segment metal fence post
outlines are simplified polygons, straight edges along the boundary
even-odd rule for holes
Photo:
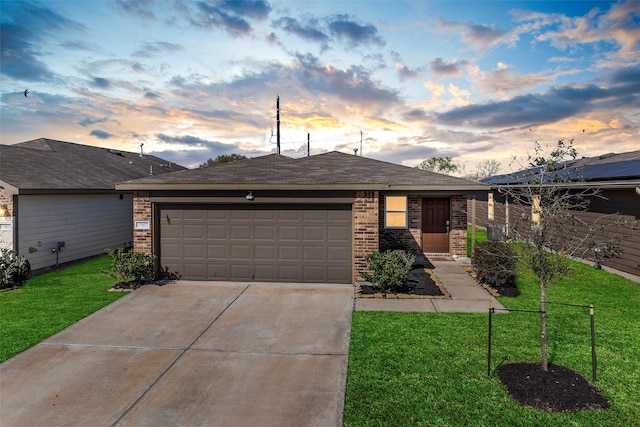
[[[596,382],[596,368],[597,364],[596,360],[595,337],[594,313],[594,305],[590,303],[590,315],[591,337],[591,342],[592,364],[592,378],[593,382]]]

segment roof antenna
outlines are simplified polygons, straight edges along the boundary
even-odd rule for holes
[[[143,147],[144,143],[141,143],[140,146],[140,155],[138,155],[142,158],[144,158],[143,151]]]
[[[307,136],[307,157],[311,156],[310,155],[310,134],[308,131]]]
[[[279,156],[280,152],[280,110],[279,95],[277,95],[277,103],[276,107],[277,111],[277,118],[276,116],[277,124],[277,153]]]
[[[362,157],[363,153],[363,133],[361,129],[360,131],[360,154]]]

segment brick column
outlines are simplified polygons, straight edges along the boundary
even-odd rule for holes
[[[353,276],[356,281],[362,280],[360,273],[362,271],[369,271],[365,259],[366,255],[370,253],[378,250],[379,240],[379,223],[378,214],[379,206],[378,191],[357,191],[354,198],[353,211],[353,264],[354,272]]]
[[[3,190],[0,189],[0,205],[6,205],[8,212],[8,216],[10,217],[14,216],[13,201],[13,196],[8,194]]]
[[[466,195],[456,195],[451,197],[451,208],[452,212],[451,217],[450,246],[450,252],[453,257],[466,257],[467,255],[466,248],[467,250],[467,199]]]
[[[148,221],[151,225],[150,229],[146,230],[133,230],[133,245],[134,251],[149,254],[153,254],[152,241],[152,230],[153,226],[152,217],[152,205],[150,199],[150,195],[148,191],[134,191],[133,208],[133,221]]]

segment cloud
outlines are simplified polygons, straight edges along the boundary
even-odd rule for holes
[[[477,50],[484,51],[499,44],[507,44],[512,45],[518,38],[518,32],[501,30],[493,25],[482,25],[470,23],[462,23],[447,21],[439,18],[438,23],[441,28],[447,30],[451,30],[455,32],[461,32],[463,40],[472,46]]]
[[[438,76],[445,77],[457,76],[461,74],[461,67],[467,65],[467,61],[457,61],[447,63],[440,57],[430,60],[430,67],[433,72]]]
[[[295,67],[299,79],[304,87],[323,93],[331,94],[345,101],[364,103],[396,103],[400,100],[397,91],[385,88],[371,78],[370,74],[361,66],[353,66],[345,70],[337,69],[330,65],[319,64],[318,59],[308,53],[307,55],[297,55]]]
[[[191,135],[178,135],[156,134],[155,137],[160,142],[145,144],[149,146],[149,151],[162,157],[187,167],[194,168],[204,163],[209,159],[215,159],[218,155],[240,154],[249,157],[254,157],[269,154],[266,151],[243,148],[242,141],[235,144],[228,144],[217,141],[212,141],[204,139]]]
[[[553,123],[572,116],[583,114],[600,109],[609,110],[621,108],[635,111],[640,103],[640,69],[631,67],[611,73],[604,78],[601,86],[594,83],[583,85],[566,85],[552,88],[541,94],[530,94],[518,96],[508,100],[466,106],[435,115],[440,122],[447,125],[466,126],[476,126],[482,128],[498,128],[528,126]]]
[[[107,118],[98,118],[86,117],[79,121],[78,120],[78,125],[85,127],[91,126],[95,124],[108,122],[111,119]]]
[[[108,79],[98,77],[94,77],[91,82],[91,86],[103,89],[108,89],[111,85]]]
[[[517,92],[534,87],[541,84],[552,80],[552,77],[534,73],[526,74],[518,74],[512,67],[506,66],[501,66],[498,69],[487,74],[478,82],[483,90],[491,94],[503,94],[511,92]]]
[[[133,1],[127,0],[118,0],[114,2],[115,8],[122,13],[127,14],[144,19],[149,20],[155,20],[156,17],[153,11],[153,0],[137,0]]]
[[[195,10],[188,9],[191,3],[182,3],[182,9],[186,16],[188,21],[194,26],[209,30],[215,28],[223,28],[229,34],[233,36],[245,36],[251,33],[253,29],[249,21],[250,19],[261,20],[267,18],[271,10],[271,7],[268,2],[258,0],[248,1],[219,0],[212,3],[201,1],[195,3]]]
[[[99,130],[94,130],[90,132],[90,136],[91,135],[99,139],[104,139],[102,140],[109,139],[114,136],[113,135],[105,131]]]
[[[632,1],[612,3],[610,9],[604,12],[597,8],[593,8],[584,16],[571,17],[560,14],[548,14],[519,10],[513,10],[512,14],[516,20],[524,23],[527,27],[538,30],[536,41],[547,41],[553,46],[561,50],[586,45],[595,45],[600,44],[608,49],[601,50],[608,56],[628,60],[638,63],[638,49],[640,45],[640,27],[637,23],[640,19],[640,2]],[[618,51],[611,52],[607,45],[612,42],[618,46]]]
[[[1,62],[0,73],[17,80],[26,81],[41,81],[50,82],[57,77],[40,57],[45,53],[41,45],[59,33],[70,31],[80,31],[86,28],[81,24],[66,18],[40,3],[22,2],[2,2],[2,20],[0,24],[0,64]]]
[[[274,26],[281,28],[286,32],[297,36],[305,40],[322,43],[327,43],[330,37],[322,31],[318,29],[319,23],[317,19],[313,19],[309,22],[303,25],[294,18],[288,17],[283,17],[273,22]]]
[[[362,45],[374,45],[383,46],[386,44],[379,35],[376,27],[370,24],[362,25],[352,20],[352,18],[347,15],[336,15],[328,19],[329,21],[328,27],[331,34],[341,40],[346,40],[351,46]]]
[[[140,48],[133,52],[132,56],[139,57],[148,58],[152,58],[156,57],[160,55],[170,55],[175,53],[179,51],[183,51],[184,47],[178,44],[160,41],[154,42],[146,42],[141,45]]]

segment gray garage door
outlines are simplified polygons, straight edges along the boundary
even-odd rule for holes
[[[165,206],[160,209],[160,257],[161,265],[181,274],[183,279],[196,280],[266,281],[320,283],[352,283],[351,246],[351,209],[349,205],[308,207],[294,206],[215,206]]]

